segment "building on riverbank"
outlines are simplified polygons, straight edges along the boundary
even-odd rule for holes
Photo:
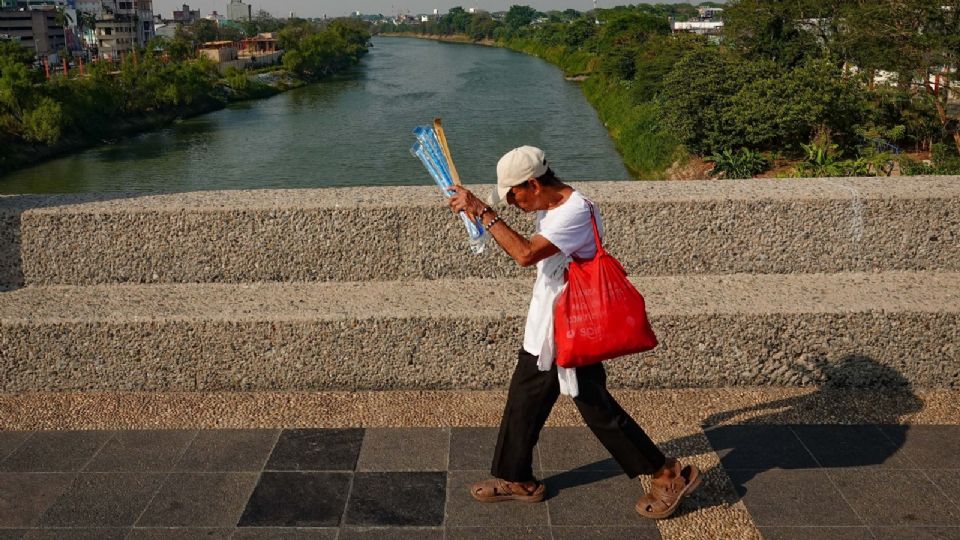
[[[712,36],[720,36],[724,25],[722,18],[723,8],[700,7],[696,18],[685,21],[677,21],[671,18],[670,22],[673,33],[677,33],[681,32]]]
[[[154,35],[152,0],[103,0],[96,14],[96,35],[99,57],[105,59],[118,60],[138,47],[143,47]]]
[[[279,62],[283,51],[278,49],[276,37],[271,33],[262,33],[254,37],[245,39],[238,42],[228,41],[213,41],[202,44],[199,50],[199,54],[215,62],[222,74],[232,67],[243,69],[261,67],[275,64]]]
[[[279,48],[277,35],[274,33],[261,33],[253,37],[241,40],[238,56],[238,60],[242,62],[243,67],[258,67],[276,64],[280,62],[283,54],[283,50]]]
[[[230,2],[227,6],[227,19],[233,21],[250,21],[252,18],[252,5],[242,2],[242,0],[230,0]]]
[[[26,11],[28,10],[43,9],[49,7],[62,7],[66,8],[70,7],[66,1],[67,0],[3,0],[0,4],[0,8],[7,9],[7,8]]]
[[[241,40],[240,45],[241,54],[256,55],[264,55],[279,52],[278,39],[275,33],[269,32],[267,33],[260,33],[255,36]]]
[[[671,21],[672,32],[676,33],[683,32],[704,35],[719,35],[722,31],[724,24],[722,21]]]
[[[199,50],[200,56],[208,58],[218,64],[221,64],[237,60],[237,51],[236,42],[226,40],[224,41],[215,41],[203,43]]]
[[[202,18],[201,10],[192,10],[188,4],[183,4],[181,10],[173,10],[173,22],[185,25],[189,25]]]
[[[55,54],[67,47],[64,28],[56,22],[56,11],[52,9],[23,11],[15,10],[0,10],[0,36],[18,42],[24,47],[34,51],[37,56],[47,56]]]

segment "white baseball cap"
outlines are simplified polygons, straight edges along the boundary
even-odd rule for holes
[[[489,201],[491,205],[496,205],[506,200],[510,188],[520,185],[532,178],[541,177],[548,169],[547,161],[543,150],[532,146],[521,146],[506,153],[499,161],[497,165],[497,186],[493,191]]]

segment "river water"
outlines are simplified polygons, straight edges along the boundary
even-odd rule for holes
[[[157,192],[233,189],[429,184],[433,182],[417,159],[409,155],[413,126],[430,123],[435,116],[442,117],[455,163],[465,184],[495,182],[495,163],[503,153],[523,143],[542,147],[560,178],[578,180],[623,180],[630,177],[602,124],[574,82],[565,81],[560,71],[542,60],[503,49],[402,38],[377,37],[361,65],[339,78],[302,88],[267,99],[234,104],[223,110],[183,121],[171,126],[11,173],[0,179],[0,193],[102,192],[106,191]]]

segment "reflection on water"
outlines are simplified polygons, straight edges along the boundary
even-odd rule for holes
[[[491,182],[495,177],[495,161],[506,151],[523,143],[544,147],[557,174],[568,179],[625,179],[629,176],[605,131],[576,85],[564,80],[560,71],[538,59],[500,49],[397,38],[378,38],[361,66],[340,77],[263,100],[234,104],[221,111],[177,123],[162,130],[133,137],[0,177],[0,193],[31,193],[109,191],[145,192],[251,188],[426,184],[432,182],[418,161],[409,155],[412,127],[442,116],[459,171],[466,182]]]

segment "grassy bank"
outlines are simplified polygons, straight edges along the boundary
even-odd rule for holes
[[[608,131],[631,174],[640,179],[663,179],[668,168],[675,162],[685,158],[685,152],[677,139],[663,129],[660,122],[660,113],[658,105],[654,102],[635,103],[628,88],[599,76],[591,76],[582,83],[582,90]]]
[[[531,40],[511,39],[496,44],[513,50],[538,57],[560,68],[568,78],[583,78],[581,90],[602,121],[628,169],[635,177],[645,179],[662,179],[670,165],[684,157],[685,153],[677,140],[661,127],[659,107],[655,102],[637,102],[629,86],[605,76],[599,69],[600,60],[597,56],[583,50],[574,50],[561,46],[551,46]]]
[[[588,75],[597,69],[598,58],[594,55],[584,51],[572,51],[566,47],[546,45],[532,40],[514,38],[496,43],[506,48],[541,58],[560,68],[566,76],[572,77],[580,75]]]
[[[488,46],[497,46],[493,40],[489,39],[474,40],[469,36],[462,34],[443,35],[439,34],[416,34],[396,32],[380,32],[377,36],[390,37],[399,37],[408,38],[412,37],[422,39],[452,43],[458,43]]]

